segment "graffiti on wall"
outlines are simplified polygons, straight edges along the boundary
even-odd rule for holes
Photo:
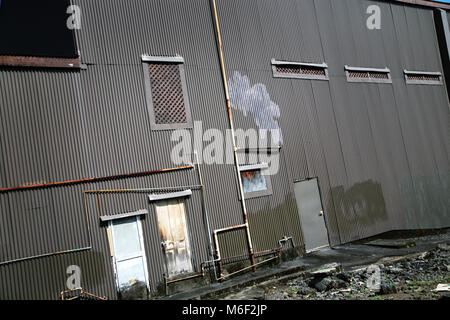
[[[283,141],[281,130],[279,126],[278,120],[280,116],[280,109],[278,105],[272,101],[265,85],[261,83],[257,83],[252,86],[248,77],[235,70],[232,78],[228,79],[228,84],[231,107],[242,112],[245,117],[251,115],[260,130],[267,130],[271,133],[273,145],[281,145]]]

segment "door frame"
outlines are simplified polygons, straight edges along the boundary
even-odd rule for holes
[[[190,221],[188,213],[187,202],[184,197],[180,196],[181,197],[172,197],[156,200],[152,200],[154,201],[154,205],[156,225],[158,237],[160,241],[161,250],[165,266],[165,271],[167,279],[175,279],[184,273],[180,273],[175,275],[169,275],[167,255],[161,244],[162,244],[163,240],[159,231],[159,222],[157,208],[157,203],[164,201],[168,202],[170,201],[177,200],[179,204],[182,203],[183,205],[184,211],[183,213],[185,218],[186,236],[189,242],[189,261],[191,265],[192,271],[183,274],[186,275],[195,274],[196,270],[194,255],[193,244],[190,229]]]
[[[315,177],[310,177],[302,179],[294,179],[293,184],[293,192],[295,189],[295,183],[302,182],[304,182],[312,180],[316,180],[317,182],[317,186],[319,194],[320,202],[323,214],[323,218],[325,227],[327,234],[328,244],[311,249],[307,250],[306,249],[306,244],[304,244],[305,252],[308,253],[316,251],[325,248],[330,247],[331,249],[331,244],[330,240],[329,229],[327,221],[327,213],[324,206],[323,201],[322,191],[320,185],[320,181],[318,176],[313,176]],[[302,235],[304,235],[303,230],[303,226],[301,223],[301,219],[300,222],[302,230]],[[298,212],[299,217],[300,219],[300,213]],[[295,191],[294,193],[294,199],[295,197]],[[297,209],[298,210],[298,208],[296,205]]]
[[[149,294],[151,292],[149,275],[147,262],[147,258],[145,248],[141,219],[138,215],[133,217],[128,217],[123,219],[129,219],[134,218],[137,225],[138,235],[142,250],[140,251],[142,254],[145,281]],[[117,261],[115,252],[114,235],[114,228],[113,224],[114,220],[110,220],[108,223],[108,233],[110,237],[110,251],[113,264],[113,268],[115,279],[116,287],[118,292],[120,292],[120,285],[118,276],[117,265]],[[134,258],[130,256],[125,259],[122,259],[122,261]],[[137,255],[133,257],[138,257]]]

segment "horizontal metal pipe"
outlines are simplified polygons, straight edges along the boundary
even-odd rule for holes
[[[57,182],[46,183],[33,185],[20,186],[16,187],[0,188],[0,192],[7,192],[39,188],[58,186],[65,185],[76,184],[88,182],[94,182],[107,180],[124,178],[140,176],[153,174],[174,171],[189,169],[195,167],[192,165],[187,166],[183,166],[179,167],[162,169],[140,172],[115,175],[100,177],[86,178],[74,180],[70,180]]]
[[[81,248],[68,250],[64,250],[51,253],[44,254],[26,257],[17,259],[0,262],[0,265],[8,264],[16,262],[32,259],[44,257],[61,254],[67,253],[71,253],[89,250],[92,249],[92,246],[88,246],[88,247]]]
[[[101,297],[88,292],[81,288],[77,288],[75,289],[65,290],[61,292],[61,300],[72,300],[78,297],[72,297],[68,299],[65,299],[63,294],[75,291],[80,290],[80,295],[87,295],[99,300],[108,300],[104,297]]]
[[[169,190],[190,189],[200,189],[203,187],[200,185],[189,185],[187,186],[171,187],[151,188],[147,188],[127,189],[113,189],[93,190],[88,190],[84,192],[86,193],[111,193],[132,192],[145,192],[160,191]]]
[[[197,274],[191,275],[186,277],[172,280],[167,280],[166,283],[169,284],[178,282],[191,279],[199,277],[203,277],[204,275],[204,273],[199,273]]]
[[[271,147],[253,148],[237,148],[238,151],[273,151],[271,150],[279,151],[282,147],[280,146],[276,146],[278,147]]]
[[[240,224],[242,225],[237,225],[223,228],[219,229],[216,229],[212,232],[218,234],[219,233],[227,231],[231,231],[231,230],[243,228],[247,227],[247,225],[245,224]]]
[[[91,223],[90,222],[90,213],[86,195],[85,196],[85,205],[87,224],[88,232],[88,236],[89,246],[83,248],[79,248],[59,251],[38,255],[21,258],[0,262],[0,265],[3,265],[22,261],[39,258],[45,257],[62,254],[72,253],[90,250],[92,249]]]
[[[231,276],[244,271],[251,268],[255,268],[257,266],[267,262],[278,258],[278,256],[276,256],[265,260],[251,265],[239,270],[229,274],[221,276],[221,277],[216,280],[223,280]]]

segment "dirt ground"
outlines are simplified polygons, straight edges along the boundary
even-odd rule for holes
[[[286,282],[278,282],[263,283],[226,296],[224,299],[288,300],[418,300],[450,299],[449,293],[435,291],[438,284],[450,284],[450,243],[439,245],[436,249],[403,257],[393,257],[385,258],[375,264],[368,266],[361,266],[353,270],[343,271],[339,264],[333,264],[321,271],[314,273],[305,273]]]

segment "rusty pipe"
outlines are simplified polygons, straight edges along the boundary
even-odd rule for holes
[[[172,280],[168,280],[166,274],[163,274],[165,290],[166,297],[168,294],[168,286],[169,284],[187,280],[205,276],[204,263],[206,262],[202,262],[200,266],[201,266],[201,273],[196,274],[185,277]]]
[[[114,189],[92,190],[88,190],[84,192],[86,193],[92,193],[96,194],[101,193],[111,193],[132,192],[146,192],[171,190],[192,189],[201,189],[202,185],[186,185],[184,186],[170,187],[166,187],[144,188],[122,189]]]
[[[83,183],[90,182],[104,181],[105,180],[126,178],[147,175],[166,172],[182,170],[193,168],[193,165],[187,165],[189,166],[184,166],[147,171],[140,172],[115,175],[100,177],[84,178],[82,179],[70,180],[38,184],[13,187],[4,188],[0,188],[0,193],[7,192],[24,190],[40,188],[57,186]]]
[[[229,120],[232,138],[234,157],[239,185],[239,189],[241,197],[241,204],[243,213],[244,221],[244,225],[246,225],[246,232],[249,249],[250,257],[251,255],[252,265],[255,265],[255,259],[254,255],[252,242],[248,224],[247,210],[245,200],[240,171],[238,156],[238,151],[236,143],[233,120],[229,96],[226,73],[223,54],[223,50],[218,16],[217,8],[215,0],[211,0],[214,16],[214,20],[216,32],[217,41],[219,57],[221,69],[223,83],[225,94],[227,111]],[[252,269],[256,272],[256,267]]]
[[[225,232],[229,231],[243,228],[247,226],[246,224],[240,224],[242,225],[237,225],[223,228],[214,230],[213,232],[214,236],[214,243],[216,250],[216,257],[219,262],[219,271],[220,279],[222,276],[222,266],[220,250],[218,239],[218,233]],[[217,276],[216,279],[217,281]]]
[[[89,243],[87,247],[72,249],[59,251],[48,253],[32,256],[25,257],[11,260],[0,262],[0,265],[4,265],[17,262],[45,257],[57,255],[62,254],[73,253],[90,250],[92,249],[92,241],[90,216],[90,212],[87,199],[85,195],[85,208],[87,224],[88,232],[88,241]]]
[[[225,279],[230,277],[231,276],[244,271],[248,269],[252,268],[252,269],[258,265],[260,265],[267,262],[278,258],[278,256],[276,256],[271,258],[270,258],[257,263],[251,265],[234,272],[226,275],[221,276],[218,280],[225,280]]]

